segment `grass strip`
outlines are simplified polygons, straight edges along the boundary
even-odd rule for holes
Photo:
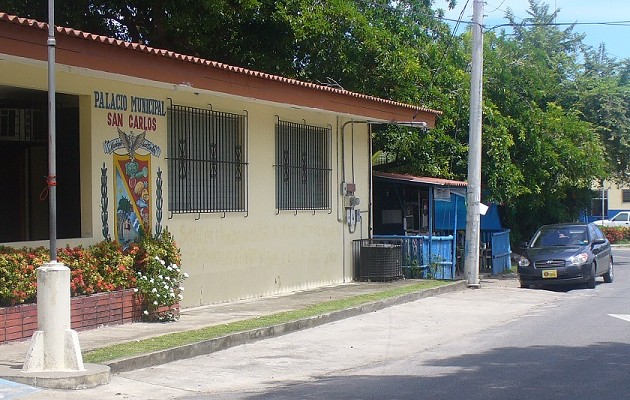
[[[221,337],[229,334],[267,327],[306,318],[346,309],[373,302],[409,294],[452,283],[451,281],[437,281],[431,280],[398,287],[393,289],[355,296],[343,299],[333,300],[295,310],[282,312],[254,318],[182,332],[167,334],[152,338],[118,344],[86,352],[83,357],[84,361],[90,363],[101,363],[119,358],[133,356],[176,347]]]

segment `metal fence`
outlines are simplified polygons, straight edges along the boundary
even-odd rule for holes
[[[439,279],[451,280],[455,278],[455,266],[453,254],[454,248],[453,243],[454,239],[453,236],[427,236],[423,235],[413,236],[378,235],[373,239],[384,240],[400,240],[402,248],[402,268],[404,276],[410,278]]]
[[[491,246],[492,268],[492,274],[495,275],[502,273],[511,268],[511,258],[510,235],[510,229],[498,232],[493,232],[491,235]]]

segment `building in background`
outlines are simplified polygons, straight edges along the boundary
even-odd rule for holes
[[[189,275],[183,307],[248,298],[352,281],[352,240],[369,236],[371,225],[371,125],[375,123],[414,123],[433,128],[438,111],[258,72],[66,28],[56,28],[57,197],[59,246],[89,245],[108,238],[126,244],[143,232],[154,234],[167,227],[182,250],[183,268]],[[47,24],[0,13],[0,155],[3,161],[0,183],[0,243],[14,247],[48,245],[47,156]]]
[[[610,219],[620,212],[625,211],[630,211],[630,188],[605,181],[603,186],[600,185],[593,188],[593,192],[591,206],[591,210],[587,220],[590,222],[605,219]]]

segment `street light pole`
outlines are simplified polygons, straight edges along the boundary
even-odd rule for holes
[[[54,371],[85,371],[77,333],[71,329],[70,269],[61,263],[57,262],[56,225],[56,110],[55,95],[56,91],[55,82],[55,49],[54,0],[48,0],[48,36],[47,41],[48,53],[48,169],[47,184],[49,199],[50,262],[37,268],[37,308],[38,328],[33,334],[30,345],[22,370],[27,374],[39,374]]]
[[[57,237],[56,216],[56,100],[55,96],[56,92],[55,71],[55,50],[56,46],[54,16],[54,0],[49,0],[48,7],[48,37],[47,41],[48,55],[48,172],[47,183],[49,199],[49,229],[50,251],[50,258],[52,262],[56,261],[57,246],[56,241]]]
[[[467,204],[465,273],[469,287],[479,287],[479,258],[480,224],[481,160],[482,112],[482,88],[483,66],[483,0],[473,0],[473,21],[472,28],[473,32],[470,106],[469,129],[469,140]]]

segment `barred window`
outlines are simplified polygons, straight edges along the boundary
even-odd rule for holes
[[[176,105],[172,105],[168,110],[168,155],[169,209],[175,213],[247,212],[247,179],[246,116]]]
[[[278,120],[276,127],[276,210],[319,210],[330,209],[331,202],[330,197],[331,178],[330,157],[329,153],[330,149],[331,128],[314,126],[289,122]]]
[[[622,189],[622,202],[627,203],[625,202],[630,202],[630,189]]]
[[[0,110],[0,140],[5,141],[40,143],[46,143],[47,139],[46,133],[48,128],[46,123],[47,121],[47,110],[40,108],[6,108],[2,107]]]

